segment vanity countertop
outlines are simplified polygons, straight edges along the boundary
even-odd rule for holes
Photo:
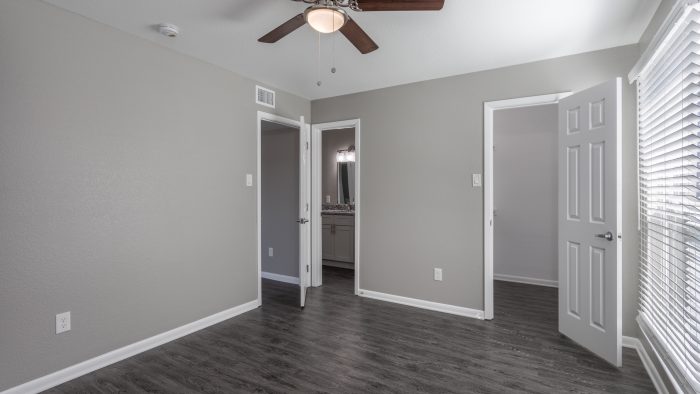
[[[355,213],[354,210],[322,210],[321,214],[324,215],[349,216],[354,216]]]

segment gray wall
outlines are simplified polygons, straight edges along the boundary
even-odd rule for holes
[[[253,103],[256,82],[35,0],[2,0],[0,10],[0,391],[134,342],[257,298],[256,187],[245,187],[245,174],[256,172],[256,110],[268,110]],[[310,115],[309,101],[278,91],[278,114],[294,118]],[[72,311],[73,331],[55,336],[55,313]]]
[[[483,310],[483,189],[471,187],[471,173],[483,173],[483,102],[566,91],[578,91],[619,76],[626,76],[639,55],[638,45],[632,45],[577,55],[326,99],[311,102],[313,123],[362,118],[362,172],[361,287],[365,289]],[[637,233],[636,142],[636,92],[634,86],[624,83],[623,92],[622,170],[623,188],[623,334],[636,335],[635,318],[638,301],[639,238]],[[432,280],[432,267],[443,267],[444,280],[440,282]]]
[[[299,224],[295,222],[299,216],[299,129],[279,126],[265,122],[270,128],[263,131],[261,141],[261,195],[262,271],[294,277],[299,277]],[[268,251],[270,247],[274,248],[274,255],[270,258]]]
[[[351,145],[355,145],[355,132],[354,128],[345,128],[347,129],[329,130],[322,131],[322,202],[326,203],[326,196],[330,196],[330,201],[334,204],[338,203],[337,172],[337,150],[346,149]]]
[[[661,1],[652,19],[642,35],[639,42],[640,54],[646,49],[661,25],[675,4],[677,0],[661,0]]]
[[[557,171],[558,111],[557,104],[494,111],[494,208],[496,212],[494,219],[494,274],[531,278],[554,282],[558,281],[557,223],[558,213]]]

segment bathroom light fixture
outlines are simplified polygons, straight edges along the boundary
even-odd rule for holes
[[[338,149],[336,158],[338,163],[355,162],[356,157],[355,156],[355,151],[354,146],[350,146],[347,150],[339,150]]]
[[[316,6],[312,6],[305,10],[304,14],[306,22],[315,30],[321,33],[332,33],[340,29],[348,21],[348,16],[346,12],[338,7],[318,5]]]

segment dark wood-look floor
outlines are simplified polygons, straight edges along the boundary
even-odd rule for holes
[[[263,307],[74,380],[49,391],[55,393],[83,393],[149,392],[172,393],[296,392],[365,393],[383,392],[400,393],[511,393],[522,392],[545,393],[641,393],[655,391],[635,351],[624,349],[624,368],[617,370],[557,333],[556,289],[503,282],[495,283],[496,312],[494,321],[481,321],[353,296],[352,271],[324,267],[324,287],[309,289],[307,307],[302,311],[297,307],[298,287],[267,280],[263,281]]]

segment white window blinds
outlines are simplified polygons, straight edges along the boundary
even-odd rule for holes
[[[700,156],[700,13],[697,5],[687,9],[679,22],[670,32],[648,66],[641,72],[638,80],[641,253],[641,273],[640,318],[653,336],[665,359],[673,365],[674,373],[683,380],[683,385],[700,392]]]

